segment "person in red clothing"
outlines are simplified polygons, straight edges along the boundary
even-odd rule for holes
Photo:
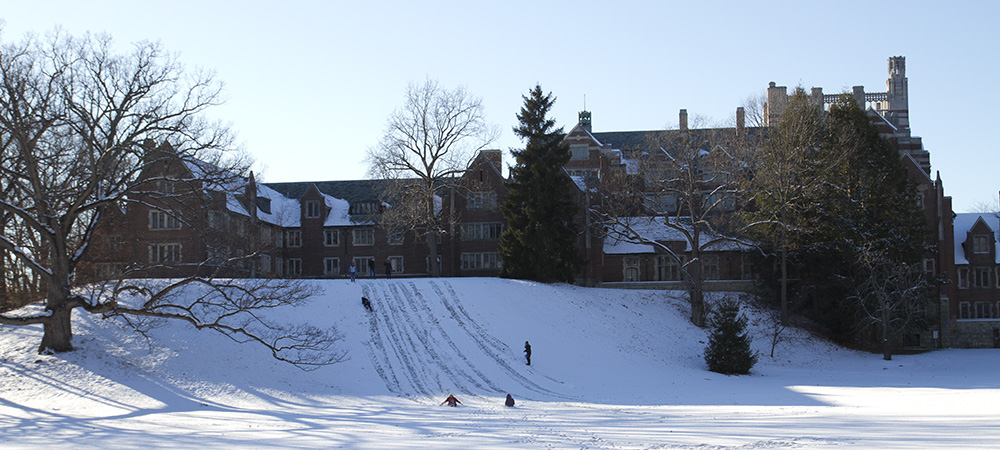
[[[454,395],[450,394],[449,395],[441,405],[448,404],[448,406],[455,407],[459,404],[461,404],[461,403]]]

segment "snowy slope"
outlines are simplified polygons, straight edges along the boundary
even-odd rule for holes
[[[142,337],[115,321],[79,315],[75,322],[77,352],[42,357],[32,353],[40,338],[39,328],[0,327],[0,448],[199,448],[550,448],[987,448],[996,444],[995,424],[1000,415],[1000,353],[988,350],[934,352],[882,361],[879,356],[839,349],[798,330],[788,330],[773,359],[763,355],[751,376],[728,377],[708,372],[702,357],[707,331],[691,326],[682,294],[653,291],[594,289],[506,280],[462,279],[337,280],[316,282],[324,291],[309,307],[274,312],[288,320],[338,327],[350,360],[309,373],[273,360],[263,348],[238,344],[216,333],[196,331],[184,323],[164,322]],[[756,350],[769,354],[764,315],[752,312]],[[437,405],[451,391],[465,404],[455,409]],[[527,339],[533,346],[532,366],[526,366],[521,349]],[[514,409],[503,408],[502,399],[509,391],[519,402]],[[373,300],[374,313],[362,309],[361,295]]]

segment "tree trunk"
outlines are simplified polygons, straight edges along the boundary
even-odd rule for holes
[[[883,359],[888,361],[892,359],[892,351],[890,343],[890,339],[889,320],[890,316],[889,311],[885,304],[883,304],[881,313],[882,319],[882,337],[883,355]]]
[[[52,314],[50,318],[44,325],[44,333],[38,352],[42,353],[47,350],[55,352],[64,352],[74,350],[71,343],[72,335],[72,331],[71,320],[72,310],[65,306],[66,302],[64,298],[56,308],[47,308]]]

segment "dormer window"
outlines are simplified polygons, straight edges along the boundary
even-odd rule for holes
[[[266,214],[271,214],[271,199],[264,197],[257,197],[256,200],[257,209]]]
[[[973,235],[973,253],[980,254],[989,253],[989,246],[990,236],[986,235]]]
[[[314,201],[306,201],[305,204],[306,208],[305,215],[306,218],[319,218],[321,215],[321,205],[319,201],[312,200]]]
[[[367,202],[360,202],[352,203],[350,207],[350,214],[375,214],[379,212],[378,203],[373,201],[369,201]]]

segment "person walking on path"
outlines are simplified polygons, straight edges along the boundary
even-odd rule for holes
[[[370,258],[372,259],[368,259],[368,266],[370,274],[371,279],[375,279],[376,275],[375,265],[374,258]]]
[[[448,404],[448,406],[455,407],[459,404],[461,404],[461,403],[454,395],[450,394],[449,395],[441,404],[441,405]]]
[[[391,278],[392,270],[392,266],[391,262],[389,258],[388,257],[384,263],[384,265],[385,275],[387,279]]]
[[[528,341],[526,341],[524,347],[524,352],[526,357],[527,365],[531,366],[531,347]]]
[[[505,405],[508,407],[512,407],[516,404],[512,396],[508,393],[506,396]]]
[[[349,268],[349,273],[351,280],[351,282],[355,282],[357,271],[356,263],[352,261]]]

